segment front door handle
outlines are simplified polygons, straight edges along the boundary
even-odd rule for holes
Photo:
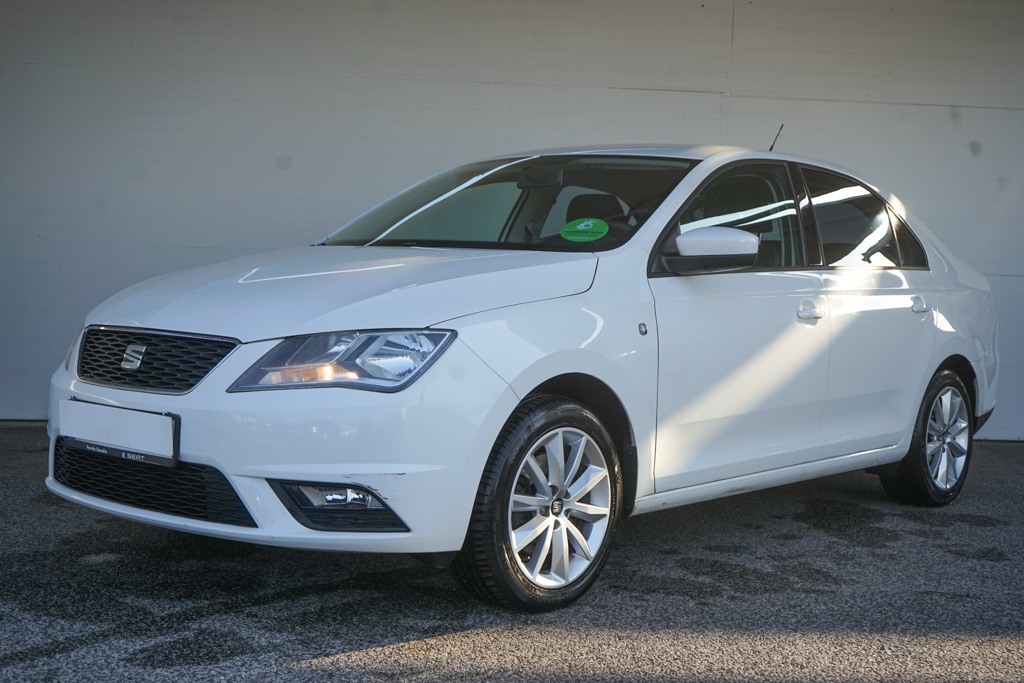
[[[802,320],[815,319],[819,319],[824,317],[824,312],[812,300],[804,300],[801,304],[797,312],[797,317]]]
[[[911,298],[912,305],[911,310],[916,313],[926,313],[931,310],[925,301],[924,301],[922,297],[916,295]]]

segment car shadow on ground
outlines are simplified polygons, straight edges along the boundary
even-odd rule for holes
[[[0,678],[149,678],[170,674],[179,679],[292,677],[406,680],[565,680],[633,677],[639,680],[863,677],[916,678],[930,670],[918,661],[933,649],[952,657],[938,677],[956,678],[981,671],[994,680],[1016,677],[1024,664],[1024,560],[1021,556],[1024,460],[1020,444],[978,444],[978,456],[963,496],[945,509],[919,509],[888,502],[874,476],[853,473],[622,520],[606,569],[592,590],[568,610],[538,615],[513,613],[474,602],[447,572],[428,568],[405,556],[347,554],[279,549],[189,535],[125,521],[63,501],[44,489],[46,436],[38,425],[0,428],[0,588]]]

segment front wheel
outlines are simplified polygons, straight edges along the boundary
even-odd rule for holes
[[[888,495],[895,500],[925,506],[940,506],[952,502],[963,487],[969,466],[973,443],[973,418],[969,395],[958,375],[949,371],[942,371],[935,375],[928,386],[920,409],[909,452],[899,464],[895,474],[880,475],[881,482]]]
[[[620,462],[609,434],[593,414],[578,404],[560,397],[540,396],[525,401],[511,416],[496,443],[482,477],[466,540],[451,569],[475,596],[506,607],[529,611],[545,611],[565,606],[583,594],[594,581],[607,557],[622,495]]]

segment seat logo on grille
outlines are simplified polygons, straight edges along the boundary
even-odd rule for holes
[[[135,370],[139,368],[144,356],[146,350],[146,346],[137,344],[131,344],[126,347],[121,364],[121,368],[129,370]]]

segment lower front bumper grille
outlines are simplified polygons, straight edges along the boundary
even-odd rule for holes
[[[173,468],[128,461],[79,449],[63,437],[59,437],[55,443],[54,477],[58,482],[76,491],[116,503],[160,513],[206,521],[253,528],[257,526],[229,482],[219,470],[209,466],[179,461]]]

